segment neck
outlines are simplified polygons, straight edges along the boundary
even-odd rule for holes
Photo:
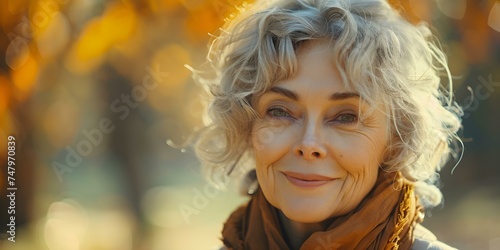
[[[323,222],[313,223],[304,223],[298,222],[291,220],[284,215],[280,210],[279,213],[279,217],[284,233],[286,237],[286,240],[291,250],[298,250],[302,245],[314,232],[321,231],[325,230],[327,226]]]

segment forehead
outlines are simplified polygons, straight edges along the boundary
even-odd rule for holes
[[[283,62],[278,65],[278,61],[272,63],[277,67],[272,67],[270,74],[278,73],[277,74],[285,77],[269,83],[261,83],[257,82],[259,91],[255,92],[250,98],[249,102],[254,103],[259,100],[262,95],[269,92],[273,86],[281,86],[299,92],[305,92],[309,91],[313,88],[319,88],[324,85],[329,85],[322,94],[329,95],[339,92],[355,93],[366,103],[370,105],[376,106],[388,98],[382,97],[381,88],[376,86],[369,79],[369,75],[374,75],[373,72],[367,72],[369,69],[362,67],[363,63],[356,62],[354,58],[349,58],[345,59],[345,55],[339,55],[339,48],[333,39],[322,39],[304,41],[298,44],[293,51],[289,61]],[[301,90],[295,89],[294,85],[302,86]],[[349,69],[345,69],[346,65],[350,65]],[[262,71],[265,68],[259,67]],[[271,72],[275,70],[279,72]]]
[[[316,71],[330,72],[333,77],[339,82],[338,86],[342,91],[349,92],[358,93],[363,100],[371,104],[376,105],[387,98],[384,90],[389,83],[381,83],[377,76],[385,70],[378,68],[372,64],[367,66],[370,56],[364,56],[364,52],[358,51],[355,53],[349,53],[342,48],[337,48],[334,46],[342,46],[336,44],[334,40],[327,39],[311,40],[300,45],[295,52],[299,68],[308,65],[315,65],[308,68],[310,75],[318,77],[321,75],[316,73]],[[385,69],[390,71],[392,69]]]
[[[286,79],[273,83],[268,91],[273,90],[273,87],[277,87],[294,90],[300,94],[303,92],[317,92],[318,95],[330,95],[333,93],[358,93],[356,86],[352,86],[343,75],[342,70],[337,63],[333,54],[333,43],[323,40],[312,41],[302,44],[296,51],[296,62],[297,68],[296,72]],[[319,89],[321,91],[314,91]]]

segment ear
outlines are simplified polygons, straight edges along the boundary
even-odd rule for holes
[[[245,176],[242,180],[241,182],[240,189],[240,194],[245,195],[253,195],[256,191],[258,189],[259,185],[257,178],[255,169],[251,169]]]

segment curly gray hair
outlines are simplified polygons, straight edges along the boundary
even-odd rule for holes
[[[251,104],[253,100],[270,89],[273,83],[293,77],[297,70],[296,50],[308,41],[321,39],[331,41],[332,57],[338,66],[346,88],[359,92],[361,98],[371,104],[383,104],[391,124],[389,129],[392,136],[386,155],[381,165],[383,171],[399,171],[409,180],[416,184],[417,192],[424,204],[429,207],[438,205],[442,199],[441,193],[434,184],[437,179],[437,173],[446,162],[453,148],[461,142],[456,134],[461,126],[460,116],[463,110],[452,100],[452,82],[445,55],[437,44],[426,24],[414,25],[406,21],[384,0],[284,0],[253,4],[241,9],[240,13],[226,23],[219,36],[213,40],[207,58],[213,74],[209,77],[195,72],[195,78],[208,87],[211,97],[208,108],[206,126],[200,133],[195,145],[195,152],[210,176],[228,175],[234,166],[238,167],[242,156],[252,149],[249,139],[253,122],[257,115]],[[442,71],[447,78],[446,84],[440,84]]]

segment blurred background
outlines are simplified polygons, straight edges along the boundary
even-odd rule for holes
[[[2,169],[0,173],[0,249],[13,250],[37,249],[64,250],[125,250],[129,249],[160,250],[210,249],[221,244],[219,238],[223,223],[231,211],[247,200],[237,193],[237,184],[229,183],[226,191],[217,190],[204,181],[198,163],[191,150],[167,145],[168,140],[181,145],[200,124],[202,111],[201,87],[195,84],[184,65],[203,66],[210,34],[216,34],[224,19],[235,13],[242,0],[140,0],[121,1],[72,0],[2,0],[0,6],[0,155]],[[449,59],[457,102],[465,108],[464,128],[460,135],[465,145],[465,152],[461,162],[452,173],[456,160],[448,165],[441,173],[441,186],[445,199],[444,205],[432,210],[424,222],[441,240],[461,249],[500,249],[500,1],[488,0],[390,0],[411,22],[427,22],[433,27]],[[8,136],[15,136],[15,176],[16,198],[15,243],[8,241],[9,205],[7,176]]]

